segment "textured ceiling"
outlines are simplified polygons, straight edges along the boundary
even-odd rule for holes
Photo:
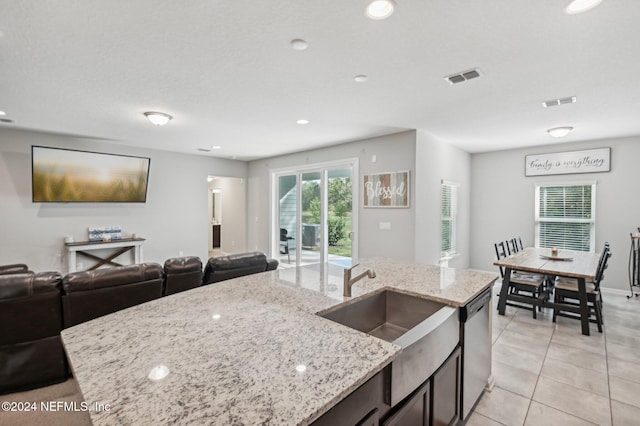
[[[364,0],[223,1],[219,0],[60,0],[54,1],[0,0],[0,107],[14,123],[0,125],[105,139],[128,145],[249,160],[417,128],[472,153],[559,142],[546,134],[546,128],[568,125],[576,128],[566,142],[640,134],[640,85],[635,77],[640,74],[640,2],[636,0],[604,0],[599,7],[578,16],[562,13],[569,0],[399,0],[395,15],[384,21],[371,21],[364,16]],[[477,67],[482,77],[456,85],[449,85],[444,76]],[[146,111],[163,111],[175,117],[166,127],[153,127],[142,114]],[[575,95],[578,103],[544,109],[541,101]],[[304,38],[310,46],[302,52],[290,48],[291,39]],[[355,83],[352,77],[364,73],[370,78],[364,83]],[[196,150],[214,145],[222,147],[207,154]],[[306,125],[295,124],[300,117],[311,121]]]

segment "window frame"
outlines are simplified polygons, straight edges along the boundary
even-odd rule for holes
[[[588,252],[595,252],[596,222],[596,193],[597,181],[572,181],[570,182],[543,182],[535,184],[534,217],[534,227],[535,247],[541,247],[541,224],[546,222],[579,224],[577,223],[589,223],[589,248]],[[582,186],[591,186],[591,209],[590,218],[573,218],[569,217],[557,218],[540,218],[541,188],[554,187],[580,187]],[[568,249],[579,250],[576,248],[566,248]]]
[[[440,189],[440,260],[446,260],[458,255],[457,238],[458,204],[460,183],[445,180],[441,180]],[[449,197],[449,209],[450,215],[448,216],[443,215],[445,198],[444,200],[444,191],[445,187],[451,188],[451,194]],[[444,233],[443,224],[446,220],[450,223],[449,232],[449,250],[443,250],[444,240]]]

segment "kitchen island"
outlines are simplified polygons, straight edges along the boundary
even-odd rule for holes
[[[149,302],[64,330],[62,336],[74,375],[89,407],[109,407],[91,411],[91,420],[95,425],[134,424],[240,424],[305,425],[311,423],[386,367],[399,355],[401,347],[341,325],[316,315],[368,293],[387,288],[459,307],[463,306],[491,285],[498,276],[488,272],[454,269],[377,259],[362,264],[376,270],[377,278],[363,280],[353,285],[353,298],[342,297],[342,269],[334,265],[317,265],[266,272],[209,285]],[[163,379],[158,372],[168,373]]]

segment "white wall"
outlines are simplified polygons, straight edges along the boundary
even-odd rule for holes
[[[640,137],[613,139],[511,150],[472,155],[471,166],[472,193],[471,198],[472,211],[471,226],[471,268],[498,270],[492,264],[495,257],[493,243],[518,235],[522,236],[525,245],[534,245],[534,184],[544,182],[557,182],[596,181],[596,250],[600,251],[605,241],[610,242],[613,254],[602,285],[614,289],[628,289],[628,255],[630,243],[629,233],[635,231],[640,224],[640,198],[636,192],[640,155]],[[611,172],[605,173],[528,177],[524,177],[524,157],[529,154],[559,152],[598,148],[611,147]]]
[[[103,142],[89,139],[10,129],[0,129],[0,264],[27,263],[34,271],[53,270],[66,272],[66,258],[63,246],[63,236],[72,235],[76,241],[87,240],[87,226],[121,225],[125,235],[136,233],[147,240],[143,246],[144,260],[162,263],[168,258],[177,256],[181,250],[185,255],[196,255],[206,260],[208,253],[208,229],[210,225],[207,201],[207,175],[221,175],[245,178],[246,166],[244,162],[168,152],[137,149],[120,144]],[[143,204],[109,203],[66,204],[32,203],[31,198],[31,147],[38,145],[150,157],[151,161],[147,202]]]
[[[362,190],[359,202],[359,256],[363,258],[379,256],[436,264],[440,257],[440,184],[442,179],[460,183],[458,237],[459,255],[450,262],[450,266],[464,268],[469,265],[470,235],[470,154],[440,141],[421,131],[409,131],[296,154],[256,161],[249,163],[248,216],[248,247],[268,251],[269,241],[269,171],[273,169],[354,158],[359,158],[359,177],[358,184],[362,186],[362,175],[373,173],[410,170],[411,176],[410,209],[375,209],[362,207]],[[379,222],[391,222],[391,230],[382,232],[379,228]],[[376,155],[376,162],[372,163],[372,155]]]
[[[314,150],[250,162],[248,168],[248,248],[269,252],[270,210],[270,170],[316,163],[339,161],[350,158],[358,158],[360,175],[357,184],[361,186],[363,174],[409,170],[413,179],[415,171],[415,131],[410,131]],[[362,190],[358,201],[359,211],[359,253],[360,258],[379,256],[409,260],[414,260],[415,185],[411,184],[411,207],[404,209],[383,209],[362,207]],[[379,222],[391,222],[391,230],[386,231],[379,230]],[[377,162],[371,161],[374,154]]]
[[[221,226],[221,241],[220,250],[225,253],[237,253],[247,251],[246,246],[246,182],[244,178],[217,177],[209,183],[209,189],[215,188],[221,190],[216,199],[220,201],[216,205],[216,209],[220,214],[216,218]],[[212,248],[212,235],[209,241],[209,248]]]
[[[423,131],[418,131],[416,142],[416,191],[415,260],[420,263],[437,264],[440,258],[440,186],[442,179],[460,184],[458,198],[457,236],[456,242],[459,254],[449,261],[449,267],[467,268],[470,260],[470,172],[471,156],[466,152],[440,141]]]

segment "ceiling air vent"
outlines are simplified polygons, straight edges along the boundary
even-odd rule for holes
[[[568,97],[550,100],[542,102],[542,106],[546,108],[556,106],[568,104],[575,103],[577,99],[576,96],[570,96],[572,97]]]
[[[470,80],[476,78],[480,76],[479,69],[473,69],[466,71],[448,76],[444,78],[451,84],[455,84]]]

